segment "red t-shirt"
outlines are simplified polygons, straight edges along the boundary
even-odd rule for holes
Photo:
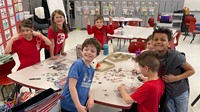
[[[142,86],[137,89],[136,92],[134,92],[131,96],[132,99],[137,102],[138,106],[138,108],[137,106],[138,112],[158,112],[158,108],[160,103],[160,100],[164,93],[165,86],[163,81],[159,78],[158,80],[153,80],[145,82]]]
[[[94,33],[94,38],[96,38],[101,44],[103,47],[104,41],[106,42],[104,43],[108,43],[107,33],[112,34],[110,35],[114,34],[114,29],[112,25],[107,26],[103,25],[101,29],[98,29],[96,26],[92,26],[92,29],[90,25],[87,25],[87,31],[89,35]],[[104,39],[105,37],[105,40]]]
[[[62,47],[63,43],[64,43],[66,38],[68,38],[68,34],[63,32],[62,28],[61,30],[60,28],[58,33],[55,33],[52,28],[51,26],[48,30],[48,38],[51,39],[49,40],[54,39],[55,44],[54,51],[54,55],[58,54]],[[49,49],[49,47],[47,46],[48,51]]]
[[[13,53],[17,53],[19,58],[20,63],[20,67],[17,69],[19,70],[32,65],[37,63],[40,62],[40,52],[41,48],[44,48],[45,44],[43,40],[42,40],[38,37],[33,37],[33,39],[29,41],[24,38],[25,37],[20,37],[19,39],[14,41],[12,47],[12,51]]]

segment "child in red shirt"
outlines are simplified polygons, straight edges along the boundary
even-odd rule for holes
[[[87,24],[87,31],[89,35],[94,34],[94,38],[96,38],[101,44],[103,48],[103,44],[107,44],[108,42],[107,33],[112,34],[110,35],[114,34],[114,29],[112,25],[112,19],[113,18],[109,17],[109,26],[104,25],[104,21],[103,16],[99,15],[97,15],[95,19],[95,25],[91,27],[90,25],[90,21],[88,17],[89,16],[85,16],[85,17]]]
[[[51,18],[51,25],[49,29],[48,30],[48,37],[51,41],[52,42],[52,46],[48,47],[48,45],[45,50],[45,59],[49,58],[50,56],[52,60],[56,59],[58,58],[54,55],[56,55],[60,53],[65,56],[66,55],[68,54],[65,51],[64,53],[65,41],[68,37],[68,28],[66,23],[66,19],[64,13],[60,10],[56,10],[52,13]]]
[[[11,38],[8,42],[6,46],[5,51],[6,54],[13,53],[17,53],[17,54],[19,58],[20,63],[20,67],[17,69],[19,70],[24,68],[35,64],[39,62],[40,62],[40,50],[45,47],[45,45],[51,46],[52,45],[50,40],[45,36],[43,35],[39,32],[34,31],[33,28],[32,22],[29,20],[23,20],[20,22],[19,29],[20,32],[16,34],[12,37]],[[11,100],[14,98],[14,94],[19,91],[19,89],[23,86],[17,85],[17,87],[15,87],[10,97],[10,101]]]
[[[137,57],[136,58],[136,62],[138,62],[140,69],[141,73],[146,77],[148,77],[148,80],[140,87],[133,93],[130,96],[127,92],[125,88],[126,87],[122,85],[118,87],[119,92],[120,92],[122,97],[125,101],[127,104],[137,103],[137,108],[138,112],[158,112],[159,104],[160,104],[160,100],[164,93],[165,86],[163,81],[159,78],[158,73],[157,74],[160,64],[158,56],[158,53],[155,51],[148,50],[143,52]],[[125,112],[131,112],[133,108],[129,109],[131,110],[125,110]]]

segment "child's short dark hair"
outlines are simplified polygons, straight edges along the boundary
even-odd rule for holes
[[[160,27],[162,28],[155,29],[153,32],[153,39],[156,32],[157,33],[163,33],[167,35],[168,37],[168,41],[171,41],[172,37],[172,31],[170,29],[164,28]]]
[[[32,21],[27,19],[25,19],[21,21],[19,25],[19,30],[21,30],[21,27],[27,27],[32,29],[33,27]]]
[[[101,20],[104,21],[104,19],[102,15],[97,15],[95,18],[95,23],[97,20]]]
[[[152,72],[157,72],[159,70],[160,64],[159,57],[159,53],[156,51],[149,50],[147,51],[142,52],[139,56],[136,57],[136,63],[137,61],[139,65],[143,67],[146,66],[148,66]]]
[[[94,38],[89,38],[85,40],[82,45],[82,51],[83,49],[83,48],[88,46],[89,45],[94,45],[94,46],[97,50],[97,56],[98,56],[101,50],[101,44]]]

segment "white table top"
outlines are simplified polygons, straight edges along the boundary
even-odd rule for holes
[[[143,20],[139,18],[126,18],[122,17],[124,18],[120,17],[114,17],[112,21],[126,22],[131,21],[135,21],[142,22]],[[104,20],[105,21],[109,21],[109,18],[105,17]]]
[[[63,78],[67,76],[68,72],[68,70],[76,58],[76,55],[70,55],[69,54],[75,52],[75,50],[71,50],[68,52],[68,55],[66,57],[61,57],[56,60],[54,60],[48,59],[34,65],[23,69],[16,72],[10,74],[8,77],[15,82],[24,86],[36,89],[46,89],[51,88],[55,90],[56,90],[60,89],[58,87],[54,85],[54,81],[60,78]],[[41,78],[38,80],[29,80],[32,78]],[[57,69],[53,69],[56,68],[57,66]],[[60,67],[60,71],[59,69]]]
[[[126,104],[123,100],[119,95],[117,89],[118,86],[122,84],[126,84],[124,85],[129,88],[135,85],[141,84],[141,81],[139,84],[137,78],[130,72],[137,64],[130,58],[129,60],[117,62],[110,62],[115,64],[114,68],[107,71],[103,72],[96,71],[95,74],[91,88],[92,92],[93,91],[95,103],[97,103],[117,108],[127,109],[131,107],[131,104]],[[67,52],[69,54],[65,57],[61,57],[57,59],[59,60],[52,60],[48,59],[41,62],[32,66],[28,67],[8,75],[9,78],[17,83],[22,85],[28,87],[36,89],[44,89],[53,88],[54,90],[58,90],[59,88],[58,87],[54,85],[54,81],[60,78],[63,78],[67,76],[69,68],[76,58],[75,50],[71,50]],[[107,61],[109,61],[102,53],[96,58],[97,62],[98,62],[104,59]],[[38,80],[29,80],[32,78],[41,78]],[[53,67],[58,67],[57,69],[53,69]],[[118,70],[121,69],[121,71]],[[60,68],[61,70],[58,69]]]
[[[129,109],[131,106],[131,104],[128,104],[122,99],[117,90],[117,87],[122,84],[125,84],[126,87],[130,89],[131,87],[141,85],[142,83],[138,81],[137,76],[132,74],[130,71],[138,65],[134,63],[136,62],[130,58],[130,59],[124,61],[114,62],[113,62],[108,59],[105,60],[114,64],[115,64],[115,67],[111,69],[104,72],[100,72],[96,71],[91,88],[94,95],[95,103],[101,104],[117,108],[125,109]],[[124,55],[124,52],[123,53]]]
[[[157,22],[157,26],[162,27],[168,28],[172,28],[173,24],[174,23],[163,23]]]
[[[146,27],[130,26],[124,26],[123,30],[121,27],[115,30],[114,29],[114,34],[112,35],[108,34],[108,36],[114,38],[127,39],[140,38],[147,39],[148,36],[153,33],[154,30],[153,27]],[[173,35],[176,31],[177,30],[171,29],[173,33]],[[123,32],[123,36],[122,33],[121,35],[122,29],[124,33]]]

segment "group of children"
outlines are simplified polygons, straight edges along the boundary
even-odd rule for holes
[[[165,112],[187,112],[188,107],[189,91],[189,86],[188,77],[194,74],[194,70],[192,66],[186,61],[185,54],[177,51],[168,49],[169,43],[172,38],[171,30],[160,28],[154,30],[147,43],[148,50],[146,50],[136,57],[136,61],[139,65],[140,71],[146,78],[143,85],[135,90],[130,96],[123,85],[119,86],[118,89],[121,95],[125,102],[129,104],[134,104],[130,110],[124,110],[130,112],[134,111],[143,112],[156,112],[160,111]],[[62,112],[85,112],[94,106],[94,99],[90,88],[95,71],[91,64],[94,58],[98,56],[104,44],[108,42],[107,33],[114,34],[114,30],[112,24],[112,18],[109,19],[109,26],[104,25],[103,16],[97,16],[95,20],[95,25],[91,27],[89,21],[88,16],[86,16],[87,28],[88,34],[94,34],[94,38],[89,38],[84,41],[82,45],[82,58],[75,61],[72,65],[69,71],[66,84],[62,92],[61,107]],[[45,48],[45,58],[57,59],[56,54],[68,55],[67,54],[64,49],[65,41],[68,37],[68,29],[66,23],[66,19],[63,12],[60,10],[55,10],[51,16],[51,25],[48,31],[48,37],[47,37],[40,33],[33,30],[32,22],[28,20],[22,20],[19,26],[19,33],[13,36],[9,41],[5,49],[5,53],[17,53],[19,57],[20,62],[20,66],[18,70],[32,65],[36,63],[40,62],[40,52],[41,48]],[[137,102],[137,108],[134,106]]]

